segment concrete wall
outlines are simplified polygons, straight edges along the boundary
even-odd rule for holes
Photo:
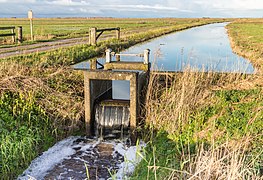
[[[138,110],[139,95],[138,84],[138,72],[132,72],[100,71],[84,71],[84,81],[85,103],[85,115],[86,131],[87,135],[91,135],[92,129],[92,125],[94,122],[94,105],[95,99],[108,92],[112,87],[112,80],[126,80],[130,81],[130,114],[131,118],[130,123],[130,127],[132,134],[135,133],[135,129],[137,124]]]

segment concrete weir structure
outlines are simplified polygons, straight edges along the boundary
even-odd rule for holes
[[[118,54],[114,52],[110,49],[106,49],[106,60],[105,64],[101,64],[96,61],[98,60],[90,60],[90,69],[81,69],[84,73],[84,88],[85,110],[85,114],[86,134],[89,136],[94,134],[96,130],[95,123],[95,105],[101,102],[106,101],[104,104],[109,105],[116,106],[114,105],[120,106],[120,100],[116,100],[112,99],[112,80],[125,80],[130,82],[130,92],[129,109],[130,111],[129,128],[132,140],[136,137],[136,127],[138,124],[138,116],[140,112],[139,106],[141,102],[142,96],[141,92],[143,88],[147,83],[147,79],[149,75],[150,66],[149,59],[150,50],[148,49],[143,52],[145,53],[137,54]],[[143,62],[122,61],[120,56],[136,56],[143,57]],[[116,56],[116,61],[113,61],[113,56]],[[98,65],[103,66],[98,69]]]

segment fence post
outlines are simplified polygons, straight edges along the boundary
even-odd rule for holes
[[[116,31],[116,37],[119,41],[120,37],[120,29],[119,27]]]
[[[11,32],[11,33],[15,35],[12,35],[12,42],[15,43],[16,42],[16,38],[14,29],[12,27]]]
[[[106,62],[109,63],[111,62],[111,54],[112,50],[111,49],[107,49],[106,52]]]
[[[18,43],[22,43],[23,41],[22,27],[23,26],[18,26]]]
[[[120,55],[116,55],[116,61],[120,61]]]
[[[145,50],[144,51],[144,64],[149,64],[149,57],[150,51],[151,50],[147,49]]]
[[[96,34],[97,28],[90,28],[89,39],[90,46],[91,45],[96,45]]]

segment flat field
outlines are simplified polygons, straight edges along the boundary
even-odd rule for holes
[[[182,19],[170,18],[154,19],[156,18],[148,19],[135,19],[129,18],[125,19],[111,18],[47,18],[37,18],[33,20],[34,30],[33,28],[34,36],[35,40],[41,41],[45,40],[49,40],[70,38],[87,36],[90,27],[104,28],[115,27],[120,27],[123,33],[126,34],[132,31],[138,32],[146,31],[152,29],[174,26],[175,25],[179,27],[192,24],[195,22],[214,22],[216,19]],[[22,26],[23,28],[24,39],[29,41],[30,37],[30,23],[28,19],[16,18],[0,18],[0,27],[11,26]],[[4,38],[9,40],[12,38]]]

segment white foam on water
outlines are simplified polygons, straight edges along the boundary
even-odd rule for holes
[[[123,156],[124,156],[124,162],[123,162],[119,165],[120,169],[118,171],[115,176],[115,178],[119,180],[126,179],[134,172],[136,165],[140,162],[142,158],[139,154],[140,152],[141,156],[143,153],[140,151],[147,145],[143,142],[140,142],[140,144],[136,146],[125,147],[122,143],[118,143],[115,147],[115,151],[119,153]]]
[[[63,140],[57,143],[52,147],[50,148],[40,156],[34,160],[32,162],[27,170],[25,170],[23,174],[18,177],[18,180],[37,179],[43,179],[46,174],[47,174],[48,170],[52,169],[55,165],[59,163],[64,159],[70,156],[75,153],[75,151],[72,147],[74,141],[80,137],[70,137],[68,138]]]
[[[73,143],[77,140],[82,137],[76,136],[78,137],[70,137],[63,140],[55,144],[54,146],[50,148],[40,156],[34,160],[32,162],[28,168],[23,174],[18,177],[18,180],[29,180],[29,179],[33,180],[37,179],[38,180],[42,180],[48,173],[51,170],[58,164],[62,162],[62,161],[66,159],[70,159],[72,155],[76,153],[76,149],[75,151],[74,148],[80,148],[81,152],[95,147],[100,143],[100,141],[92,140],[88,142],[83,142]],[[136,165],[141,161],[141,157],[137,155],[137,152],[141,151],[141,149],[146,144],[141,142],[138,146],[131,146],[129,147],[121,143],[113,140],[102,143],[112,144],[114,148],[113,155],[113,159],[117,152],[118,153],[123,156],[125,160],[121,163],[117,165],[120,169],[118,171],[115,175],[116,179],[120,180],[125,179],[132,174],[134,170]],[[82,160],[81,158],[75,157],[74,159]]]

